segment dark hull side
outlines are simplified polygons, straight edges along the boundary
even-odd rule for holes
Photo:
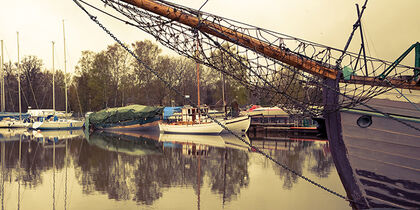
[[[420,208],[420,132],[384,115],[378,114],[364,106],[359,106],[352,109],[345,109],[335,112],[330,112],[325,114],[327,134],[330,142],[330,146],[336,167],[349,198],[356,202],[351,202],[354,209],[379,208],[389,208],[416,209]],[[408,103],[379,99],[373,99],[366,103],[382,112],[391,114],[395,118],[420,129],[420,112],[415,107]],[[337,99],[331,94],[325,98],[328,103],[333,104]],[[361,116],[370,118],[371,122],[356,123]]]
[[[161,121],[159,117],[155,117],[151,118],[146,118],[130,121],[113,123],[103,124],[94,124],[90,123],[89,129],[92,130],[105,130],[126,131],[154,131],[159,130],[159,122]]]

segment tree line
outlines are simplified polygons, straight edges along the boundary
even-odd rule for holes
[[[67,78],[68,96],[68,110],[81,114],[91,111],[96,111],[110,107],[118,107],[133,104],[138,104],[154,106],[181,106],[189,103],[185,96],[188,95],[190,100],[197,104],[197,74],[195,61],[187,58],[164,55],[158,45],[148,40],[134,42],[128,46],[144,63],[139,62],[117,43],[110,45],[104,50],[99,52],[83,51],[72,75],[67,72],[66,76],[61,69],[55,70],[55,96],[56,110],[65,110],[65,86],[64,79]],[[52,83],[53,71],[44,67],[43,61],[35,56],[26,56],[21,60],[19,73],[16,63],[8,63],[4,64],[5,74],[6,102],[6,111],[16,112],[19,110],[18,103],[18,76],[20,80],[22,99],[22,111],[26,112],[28,107],[43,109],[52,109]],[[200,65],[200,103],[208,105],[215,108],[222,107],[222,73]],[[256,100],[247,88],[232,78],[224,77],[225,82],[225,96],[227,104],[236,101],[240,106],[244,106]],[[148,70],[145,65],[152,69],[168,83],[163,82]],[[179,90],[180,94],[167,87],[169,86]],[[220,52],[214,51],[215,55]]]

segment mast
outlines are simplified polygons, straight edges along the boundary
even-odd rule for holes
[[[20,121],[22,117],[21,116],[21,94],[20,77],[20,61],[19,44],[19,32],[17,32],[17,47],[18,59],[17,64],[18,80],[18,92],[19,114],[19,119]]]
[[[64,20],[62,21],[63,23],[63,32],[64,48],[64,74],[65,90],[65,112],[66,114],[68,110],[66,109],[68,108],[67,103],[67,85],[66,68],[66,48],[65,35]]]
[[[148,11],[153,13],[197,30],[201,32],[230,42],[234,42],[238,45],[245,47],[268,58],[271,58],[304,71],[313,75],[319,76],[323,78],[336,79],[340,70],[332,66],[324,64],[308,57],[297,54],[292,51],[288,50],[247,34],[241,32],[231,28],[209,21],[200,19],[197,15],[188,14],[181,9],[166,5],[157,1],[149,0],[120,0],[126,3]],[[414,81],[407,81],[397,78],[390,78],[385,81],[374,76],[359,76],[353,75],[350,80],[339,79],[341,83],[360,84],[365,85],[389,87],[394,86],[400,88],[420,90],[420,86]]]
[[[3,40],[1,40],[1,68],[0,66],[1,72],[1,112],[4,112],[5,110],[5,101],[4,78],[4,59],[3,44]]]
[[[55,112],[55,71],[54,67],[55,69],[54,64],[54,44],[55,44],[53,40],[52,42],[52,66],[53,76],[52,85],[53,101],[53,107],[52,107]]]
[[[196,62],[197,79],[197,84],[198,100],[197,106],[198,108],[198,122],[201,123],[201,116],[200,111],[201,113],[200,106],[200,86],[199,69],[199,64],[200,63]],[[198,34],[197,34],[196,51],[197,58],[199,55],[199,47]]]

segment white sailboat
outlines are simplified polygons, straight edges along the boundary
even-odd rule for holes
[[[204,107],[200,108],[200,91],[199,68],[198,62],[196,66],[197,70],[197,80],[198,104],[198,108],[195,108],[187,106],[182,108],[182,120],[177,122],[167,123],[163,122],[159,123],[159,128],[161,132],[166,133],[193,134],[212,134],[229,133],[229,131],[224,129],[220,124],[221,124],[231,131],[237,134],[246,133],[250,125],[251,119],[249,116],[245,116],[228,119],[217,119],[218,123],[208,117],[208,107]],[[223,100],[224,108],[226,104],[224,98],[224,84],[223,86]],[[197,42],[197,50],[198,48],[198,40]]]
[[[79,129],[83,127],[84,125],[84,121],[77,120],[71,119],[65,119],[67,118],[60,119],[56,116],[48,118],[47,119],[47,120],[40,121],[33,123],[32,128],[38,130],[57,130],[64,129],[62,130],[69,129]],[[54,74],[55,76],[54,67],[54,42],[52,42],[53,67],[53,109],[55,112],[55,101],[54,80]],[[64,75],[66,75],[66,51],[65,42],[64,23],[64,19],[63,21],[63,25],[64,47]],[[68,113],[67,106],[67,80],[65,77],[65,106],[66,106],[64,115]]]
[[[210,134],[217,135],[223,133],[229,133],[229,131],[225,130],[222,126],[208,117],[208,110],[205,106],[199,113],[197,108],[186,106],[181,109],[181,120],[170,123],[165,123],[163,122],[159,123],[159,128],[161,132],[166,133],[193,134]],[[250,125],[251,119],[249,116],[241,116],[236,118],[224,119],[217,119],[218,122],[227,128],[234,133],[239,134],[246,133]]]

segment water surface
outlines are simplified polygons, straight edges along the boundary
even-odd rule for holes
[[[12,134],[2,131],[1,146],[1,209],[350,209],[348,202],[318,188],[275,164],[263,156],[249,149],[247,145],[231,136],[209,136],[161,135],[154,133],[95,133],[86,137],[82,131],[38,132],[17,131]],[[262,141],[245,136],[244,138],[290,168],[335,191],[344,195],[345,191],[336,172],[327,141],[317,141],[301,138],[281,138]]]

